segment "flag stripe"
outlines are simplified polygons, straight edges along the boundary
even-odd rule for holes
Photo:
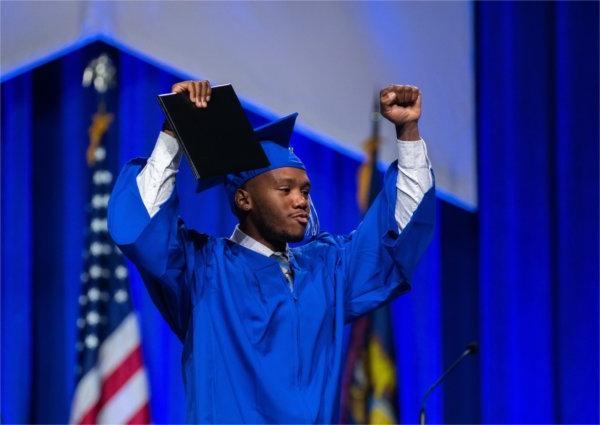
[[[102,377],[105,377],[112,373],[119,365],[130,353],[134,348],[140,344],[140,340],[138,328],[137,317],[132,311],[127,316],[111,335],[108,336],[100,348],[99,353],[98,364],[101,370]]]
[[[112,374],[105,379],[102,386],[102,394],[97,404],[101,408],[108,403],[111,399],[134,375],[142,367],[141,354],[141,348],[138,346],[117,369],[114,370]]]
[[[137,348],[139,348],[139,336],[137,318],[133,312],[128,315],[109,337],[105,341],[100,347],[97,367],[92,368],[81,380],[76,389],[73,406],[71,423],[79,423],[84,416],[88,416],[93,407],[97,404],[100,397],[100,388],[104,386],[105,379],[118,368],[121,363]]]
[[[93,399],[98,401],[93,405],[82,415],[81,419],[73,422],[83,424],[95,423],[99,411],[103,409],[117,393],[125,388],[129,380],[134,379],[133,377],[138,375],[140,371],[145,374],[143,367],[141,347],[137,346],[118,368],[102,382],[101,396],[98,399],[98,394],[95,394]],[[94,382],[94,388],[98,388],[98,384]],[[97,372],[94,368],[93,370],[97,378]],[[150,414],[148,408],[146,414]]]
[[[95,424],[96,422],[97,415],[98,411],[98,405],[96,404],[90,408],[88,412],[86,412],[78,422],[75,423],[79,424]]]
[[[72,411],[70,423],[91,423],[86,418],[91,413],[89,413],[96,404],[100,394],[101,378],[97,368],[94,367],[82,378],[76,388],[72,406]]]
[[[150,421],[149,408],[149,404],[147,403],[141,407],[126,423],[129,424],[148,424]]]
[[[142,407],[146,404],[148,399],[146,374],[144,369],[138,369],[137,373],[132,377],[118,393],[114,395],[98,414],[97,423],[116,424],[124,423],[130,418]]]

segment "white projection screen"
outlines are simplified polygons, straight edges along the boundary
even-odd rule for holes
[[[438,187],[468,208],[477,208],[474,108],[474,68],[472,4],[467,2],[162,2],[22,2],[2,3],[2,76],[83,37],[99,33],[109,36],[129,47],[185,73],[217,83],[232,82],[241,96],[277,114],[299,111],[299,125],[330,138],[352,154],[360,154],[362,141],[370,134],[370,115],[375,91],[389,83],[403,83],[418,85],[424,92],[421,132],[427,143],[430,157],[435,170]],[[384,123],[381,159],[388,162],[396,158],[393,127]]]

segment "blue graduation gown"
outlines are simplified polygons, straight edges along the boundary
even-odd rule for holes
[[[137,158],[125,166],[117,181],[109,203],[109,231],[114,240],[139,270],[153,300],[173,330],[183,342],[183,370],[188,421],[194,423],[330,423],[337,422],[343,342],[344,324],[374,309],[409,289],[411,274],[431,239],[434,222],[435,196],[433,187],[427,194],[400,235],[395,218],[397,164],[392,164],[385,175],[383,189],[357,229],[349,235],[337,236],[322,232],[315,241],[293,249],[294,289],[291,293],[277,261],[254,252],[224,238],[216,238],[187,229],[178,215],[178,200],[175,192],[151,219],[140,197],[135,178],[146,162]]]

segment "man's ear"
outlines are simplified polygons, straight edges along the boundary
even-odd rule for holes
[[[237,208],[241,211],[245,212],[249,212],[252,208],[252,200],[249,192],[244,189],[240,188],[236,190],[234,197],[234,201]]]

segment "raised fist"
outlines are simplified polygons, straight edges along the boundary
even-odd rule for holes
[[[402,126],[408,123],[412,122],[416,123],[421,115],[421,92],[417,87],[408,85],[391,85],[380,91],[380,110],[382,115],[397,126]]]

